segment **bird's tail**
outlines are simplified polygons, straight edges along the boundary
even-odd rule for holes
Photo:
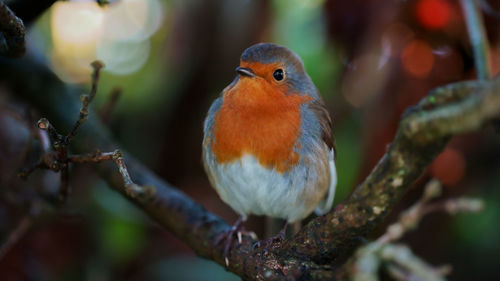
[[[334,200],[336,187],[337,183],[337,174],[336,170],[334,150],[332,149],[331,149],[329,157],[330,179],[329,185],[329,189],[326,196],[318,206],[315,210],[315,214],[319,216],[320,216],[328,212],[332,208]]]

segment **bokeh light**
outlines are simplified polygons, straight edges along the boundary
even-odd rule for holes
[[[64,39],[64,41],[75,44],[83,44],[94,41],[99,35],[99,28],[101,27],[104,17],[103,11],[96,2],[56,2],[53,7],[53,15],[51,25],[53,32],[54,39],[60,40]],[[55,47],[59,47],[57,44]]]
[[[96,59],[103,61],[106,65],[105,71],[121,75],[133,73],[142,67],[149,57],[150,45],[149,38],[157,31],[163,20],[163,12],[162,5],[156,0],[122,0],[102,7],[93,1],[82,1],[56,2],[51,9],[51,27],[53,47],[52,58],[52,63],[57,74],[66,82],[81,83],[88,82],[90,70],[89,64]]]
[[[434,62],[434,56],[431,48],[427,42],[419,40],[411,40],[405,47],[401,55],[401,60],[404,70],[410,75],[416,78],[423,78],[427,76],[433,68]]]
[[[457,150],[453,148],[448,147],[435,159],[430,168],[431,174],[435,177],[441,180],[442,184],[446,186],[452,186],[457,184],[463,177],[465,173],[466,169],[466,161],[464,156],[461,151]]]
[[[106,15],[104,18],[102,36],[109,40],[143,41],[149,38],[153,33],[157,31],[161,24],[163,18],[162,7],[157,0],[122,0],[117,3],[106,7]]]
[[[150,44],[149,40],[138,41],[122,40],[109,40],[103,39],[98,41],[96,46],[97,56],[95,56],[106,63],[106,69],[115,74],[123,75],[135,72],[144,65],[148,58],[150,49]]]
[[[398,57],[407,43],[415,37],[414,33],[406,24],[397,22],[392,24],[384,30],[381,41],[382,48],[389,45],[391,57]]]
[[[491,64],[490,68],[494,76],[498,75],[498,74],[500,71],[500,48],[498,47],[494,48],[491,48],[489,55],[490,55],[491,60]]]
[[[52,58],[52,62],[56,72],[64,81],[79,82],[83,82],[88,81],[88,76],[90,72],[89,65],[96,57],[96,53],[95,46],[99,37],[104,15],[103,11],[96,2],[66,2],[58,1],[51,7],[51,26],[53,47]]]
[[[445,0],[421,0],[417,2],[416,11],[416,15],[419,22],[423,27],[430,29],[437,29],[442,28],[446,26],[450,20],[451,11],[451,7],[449,3]]]
[[[346,74],[342,82],[341,90],[344,97],[352,106],[359,107],[371,100],[379,91],[386,81],[387,69],[384,64],[381,64],[381,60],[382,56],[379,54],[365,54],[356,58],[353,62],[349,64],[349,70]]]

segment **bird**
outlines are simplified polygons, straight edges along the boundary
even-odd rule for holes
[[[247,48],[241,55],[239,65],[236,69],[236,76],[209,108],[203,127],[202,160],[211,185],[216,191],[221,200],[230,206],[240,217],[223,237],[226,241],[225,252],[226,265],[228,265],[228,253],[236,233],[249,215],[263,215],[273,218],[285,219],[285,225],[278,235],[282,241],[288,223],[292,223],[302,220],[314,211],[319,215],[329,212],[333,204],[337,180],[335,149],[331,118],[319,92],[305,70],[304,64],[298,55],[287,47],[272,43],[258,43]]]

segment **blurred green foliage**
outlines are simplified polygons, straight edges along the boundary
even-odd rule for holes
[[[96,225],[94,229],[96,229],[101,250],[105,258],[112,263],[117,263],[117,264],[129,262],[139,254],[142,248],[146,244],[147,238],[147,230],[150,226],[146,222],[147,220],[143,214],[122,196],[118,193],[108,188],[104,183],[101,182],[92,189],[92,197],[95,201],[96,207],[92,208],[94,213],[93,217],[96,221]]]
[[[333,92],[332,89],[337,89],[337,83],[341,68],[336,50],[326,37],[325,23],[323,17],[322,0],[306,1],[294,0],[290,1],[284,0],[275,0],[273,3],[274,14],[273,21],[273,37],[275,42],[287,46],[299,54],[303,60],[307,71],[323,96],[328,99],[332,97]]]
[[[337,163],[338,184],[335,197],[335,203],[342,201],[350,192],[356,182],[361,163],[362,151],[360,150],[361,144],[360,142],[361,138],[360,134],[361,130],[360,121],[356,115],[353,114],[345,119],[339,126],[335,128],[335,139],[338,153],[337,154]]]

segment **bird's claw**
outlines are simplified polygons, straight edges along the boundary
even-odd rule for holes
[[[264,247],[263,251],[267,252],[270,247],[276,242],[281,243],[285,238],[285,233],[280,231],[277,235],[271,237],[260,241],[255,242],[253,245],[253,249],[256,249],[261,247],[262,246]]]
[[[235,234],[236,234],[238,242],[240,245],[242,242],[242,232],[241,227],[243,220],[242,218],[239,218],[231,228],[227,231],[219,234],[214,243],[216,245],[220,244],[223,240],[225,240],[224,249],[224,260],[227,268],[229,265],[229,252],[231,247],[233,243]]]
[[[276,242],[281,244],[284,240],[285,239],[287,222],[285,222],[285,223],[280,231],[275,235],[269,238],[257,242],[253,244],[253,248],[254,250],[263,246],[263,248],[260,254],[261,259],[265,254],[266,256],[269,251],[270,247]]]

